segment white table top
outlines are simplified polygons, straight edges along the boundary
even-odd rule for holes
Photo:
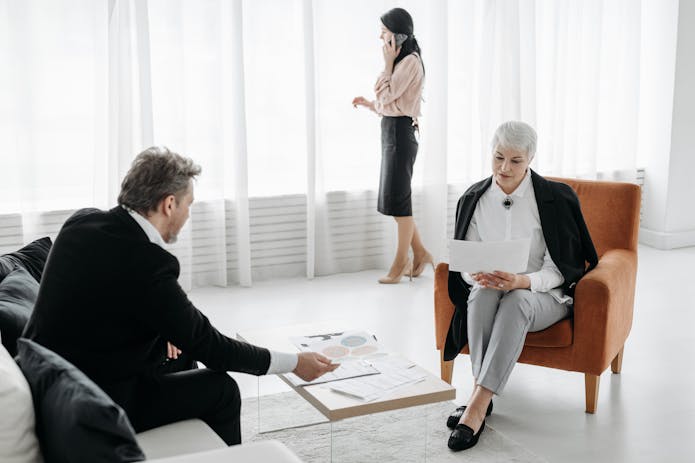
[[[278,375],[280,378],[331,421],[339,420],[352,417],[455,399],[456,389],[447,383],[418,366],[415,366],[426,374],[426,379],[417,383],[403,387],[379,399],[368,402],[331,391],[325,384],[319,384],[308,386],[295,386],[283,375]],[[236,333],[238,339],[276,351],[293,352],[298,350],[290,340],[290,336],[298,336],[332,332],[337,332],[358,328],[341,322],[320,322],[316,323],[297,325]]]

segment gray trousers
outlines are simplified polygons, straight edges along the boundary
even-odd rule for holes
[[[501,393],[522,350],[527,332],[541,331],[571,314],[571,306],[559,303],[549,293],[535,293],[525,289],[519,289],[506,292],[481,287],[476,285],[472,289],[468,299],[467,317],[468,331],[468,341],[473,375],[477,384],[497,394]]]

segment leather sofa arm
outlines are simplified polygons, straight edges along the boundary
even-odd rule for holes
[[[604,253],[597,266],[580,280],[575,290],[574,319],[574,343],[577,354],[576,361],[581,371],[598,375],[602,373],[615,356],[621,350],[628,335],[632,324],[637,265],[637,252],[623,249],[614,249]]]

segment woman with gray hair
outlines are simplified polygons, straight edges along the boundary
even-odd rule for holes
[[[475,445],[485,425],[485,417],[492,413],[492,395],[501,393],[522,350],[527,333],[542,330],[571,315],[574,288],[581,277],[597,264],[598,259],[575,193],[567,184],[547,180],[528,167],[536,152],[536,131],[525,122],[509,121],[499,126],[492,139],[492,176],[471,186],[458,202],[454,238],[461,240],[486,241],[505,241],[530,238],[531,244],[526,272],[518,274],[499,271],[472,274],[450,271],[448,285],[450,298],[456,307],[445,343],[444,360],[452,360],[468,343],[475,387],[466,406],[459,407],[448,417],[447,426],[453,429],[447,445],[453,450],[464,450]]]

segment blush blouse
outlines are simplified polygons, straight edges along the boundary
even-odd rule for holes
[[[424,70],[419,55],[415,53],[411,53],[400,61],[394,68],[392,73],[381,72],[374,87],[376,99],[373,101],[375,112],[383,116],[409,116],[416,120],[420,115],[420,105],[422,98],[422,92],[424,80]]]

